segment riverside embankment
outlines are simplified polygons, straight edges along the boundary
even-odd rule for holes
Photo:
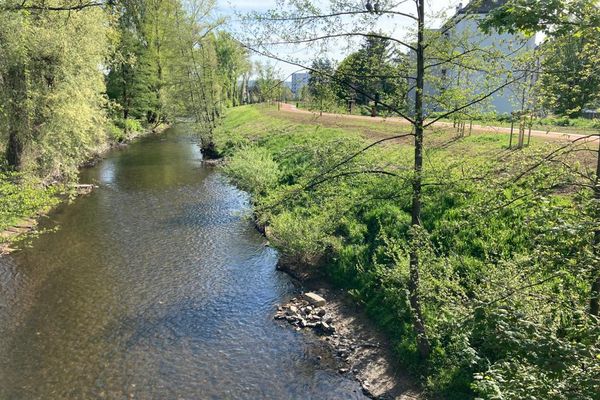
[[[94,189],[94,185],[88,183],[66,182],[64,176],[53,179],[41,179],[29,173],[11,172],[0,172],[0,256],[14,251],[19,247],[14,243],[36,230],[38,219],[44,216],[54,207],[66,200],[81,195],[88,194]],[[80,169],[93,167],[112,151],[125,148],[128,144],[141,137],[153,134],[160,134],[170,126],[166,124],[160,124],[143,130],[132,131],[127,134],[122,133],[119,140],[112,138],[95,149],[87,160],[80,165]]]
[[[414,139],[409,126],[381,121],[289,112],[265,104],[230,109],[214,136],[216,148],[225,158],[223,171],[236,185],[250,193],[255,221],[279,253],[279,267],[304,280],[311,290],[335,288],[334,303],[343,298],[368,315],[367,326],[378,326],[387,336],[386,346],[396,362],[390,364],[395,371],[407,371],[431,397],[452,399],[497,398],[501,392],[507,398],[525,398],[533,391],[545,399],[549,389],[560,387],[573,398],[596,399],[597,389],[598,326],[594,317],[569,319],[565,332],[562,316],[586,316],[593,265],[585,255],[595,254],[593,236],[598,214],[592,188],[597,160],[597,142],[582,140],[547,141],[532,136],[531,145],[522,149],[509,148],[509,135],[500,132],[464,134],[434,127],[426,130],[422,171],[414,172]],[[300,304],[300,312],[284,316],[292,324],[323,329],[318,320]],[[346,339],[334,345],[344,355],[361,343],[349,343],[357,336],[351,328]],[[419,225],[411,223],[415,195],[422,201]],[[420,174],[422,185],[414,186],[415,172]],[[416,343],[426,343],[430,351],[421,351]],[[553,366],[559,358],[563,364],[558,373]],[[327,316],[335,315],[335,310],[325,310]],[[413,304],[418,304],[421,311],[416,313]],[[357,367],[360,380],[365,377]],[[566,349],[559,354],[552,349]]]

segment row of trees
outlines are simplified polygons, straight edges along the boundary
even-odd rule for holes
[[[360,48],[343,59],[336,68],[330,60],[324,58],[315,60],[311,66],[312,72],[307,87],[311,102],[322,110],[334,109],[340,106],[367,106],[374,101],[391,104],[396,108],[406,108],[408,86],[406,78],[409,63],[406,54],[402,53],[388,38],[382,37],[375,33],[370,33],[365,39]]]
[[[595,109],[600,107],[600,76],[596,68],[598,52],[600,48],[600,31],[589,31],[584,35],[563,36],[549,35],[535,51],[521,54],[521,63],[525,64],[525,57],[529,57],[529,76],[524,76],[520,83],[513,85],[512,102],[515,109],[532,111],[541,114],[551,114],[572,117],[580,117],[585,109]],[[402,47],[383,34],[368,32],[360,48],[343,59],[336,68],[333,62],[325,58],[316,58],[310,66],[311,76],[304,99],[309,101],[313,107],[323,110],[335,110],[353,103],[359,106],[365,106],[373,102],[389,104],[406,111],[411,108],[408,73],[411,62],[415,63],[414,48],[404,53]],[[437,111],[448,110],[451,104],[467,98],[466,93],[475,89],[470,79],[477,74],[484,59],[472,54],[452,62],[442,63],[436,68],[430,68],[428,79],[429,90],[438,93],[439,104],[429,108]],[[430,53],[438,52],[439,56],[431,55],[431,59],[448,59],[454,53],[468,50],[473,53],[477,50],[470,41],[482,33],[465,31],[461,35],[441,38],[437,30],[425,30],[424,35],[443,46],[430,46]],[[471,105],[468,111],[472,117],[495,113],[488,101]],[[483,23],[487,34],[494,34],[489,23]],[[493,59],[507,58],[498,53],[492,55],[486,50]],[[501,74],[507,69],[501,65],[497,70]],[[513,29],[510,34],[519,34]]]
[[[177,0],[125,0],[113,2],[84,2],[76,0],[24,1],[2,0],[0,7],[0,145],[4,167],[24,171],[48,180],[73,176],[80,164],[114,140],[120,140],[145,125],[151,128],[179,117],[192,117],[207,133],[213,128],[224,107],[241,103],[243,95],[238,80],[250,70],[248,54],[230,35],[218,29],[224,21],[212,16],[215,2],[211,0],[184,2]],[[206,143],[210,148],[210,134]]]

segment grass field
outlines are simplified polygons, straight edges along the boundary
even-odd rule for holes
[[[557,139],[532,138],[530,147],[519,150],[508,148],[508,134],[480,132],[460,138],[449,129],[428,130],[425,135],[422,228],[411,227],[413,145],[408,126],[389,122],[279,111],[276,106],[256,105],[231,109],[214,135],[217,149],[226,159],[224,171],[231,181],[251,194],[255,219],[268,230],[271,243],[279,250],[282,262],[321,275],[350,294],[389,335],[399,362],[411,371],[431,396],[451,399],[494,398],[520,399],[524,398],[593,399],[599,386],[597,381],[600,328],[595,320],[580,317],[586,314],[597,251],[591,243],[599,209],[589,190],[597,155],[594,142],[573,144]],[[415,344],[411,309],[408,299],[408,254],[413,248],[419,253],[422,305],[432,352],[427,360],[420,359]],[[560,387],[558,398],[547,394]]]

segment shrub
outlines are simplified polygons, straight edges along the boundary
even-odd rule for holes
[[[271,239],[273,243],[289,261],[302,264],[313,265],[317,265],[325,252],[328,242],[330,231],[326,216],[322,215],[313,215],[291,211],[287,211],[273,217],[270,225],[272,234]]]
[[[124,141],[126,139],[124,130],[121,128],[114,124],[109,124],[107,129],[109,138],[114,142],[116,142],[120,143]]]
[[[232,181],[237,186],[241,189],[260,196],[266,195],[268,190],[274,188],[277,184],[281,175],[278,164],[273,159],[269,151],[259,147],[249,146],[241,149],[234,153],[229,159],[224,169],[225,173]]]
[[[31,179],[27,179],[21,174],[0,172],[0,231],[6,228],[20,219],[30,217],[58,203],[58,188],[46,188],[38,182]]]
[[[142,131],[143,131],[143,127],[140,121],[136,119],[131,119],[129,118],[124,121],[124,128],[126,132],[130,134],[133,133],[138,133]]]

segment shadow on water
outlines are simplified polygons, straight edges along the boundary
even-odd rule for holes
[[[277,255],[243,216],[248,210],[247,196],[230,185],[215,170],[203,167],[195,138],[179,126],[158,137],[149,137],[113,154],[96,167],[82,172],[82,182],[99,184],[95,193],[58,208],[42,225],[48,227],[59,226],[59,231],[45,233],[34,239],[28,249],[0,259],[0,399],[206,399],[309,399],[363,399],[358,384],[338,374],[333,358],[316,338],[280,326],[271,319],[275,307],[296,292],[289,278],[275,270]]]

